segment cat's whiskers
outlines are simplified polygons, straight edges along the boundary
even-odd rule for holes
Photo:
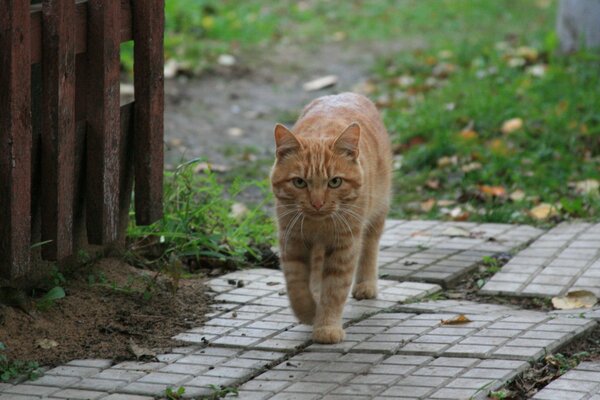
[[[355,238],[354,237],[353,232],[348,222],[345,217],[341,214],[338,213],[339,210],[334,213],[334,214],[346,227],[352,237],[352,242],[354,243]]]
[[[304,225],[305,216],[303,212],[302,214],[302,218],[300,228],[302,241],[304,245],[305,248],[307,248],[306,241],[304,237],[303,228],[303,223]]]
[[[293,228],[298,221],[303,215],[302,211],[297,211],[297,214],[296,214],[292,217],[290,222],[288,224],[284,237],[284,242],[283,251],[285,252],[287,248],[287,244],[292,232]]]

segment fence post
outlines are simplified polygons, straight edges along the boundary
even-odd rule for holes
[[[164,16],[164,0],[133,0],[134,74],[135,108],[134,112],[135,206],[136,222],[141,225],[147,225],[162,217],[163,173],[163,131],[164,85],[163,68],[164,61],[163,48]]]
[[[88,241],[93,244],[107,244],[117,239],[119,223],[119,187],[120,111],[120,52],[121,24],[120,15],[121,7],[120,0],[89,0],[88,7],[87,68],[87,157],[86,202],[86,221]]]
[[[31,151],[32,143],[31,120],[31,104],[30,83],[31,79],[30,56],[30,25],[29,2],[21,0],[0,0],[0,98],[0,274],[9,279],[21,277],[26,273],[29,265],[31,232]]]
[[[41,151],[42,195],[42,241],[52,240],[41,248],[43,257],[50,260],[62,259],[72,254],[73,246],[73,213],[75,168],[74,164],[75,148],[75,2],[71,0],[44,0],[42,6],[42,101],[41,108],[42,112]]]

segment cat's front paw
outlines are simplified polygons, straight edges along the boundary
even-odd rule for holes
[[[318,343],[325,344],[332,344],[339,343],[344,340],[345,336],[345,332],[341,326],[323,326],[314,329],[313,334],[313,340]]]
[[[365,281],[354,285],[352,292],[353,297],[358,300],[367,299],[373,299],[377,297],[377,281]]]

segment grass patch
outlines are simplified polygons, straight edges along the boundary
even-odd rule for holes
[[[264,210],[264,205],[271,199],[267,181],[244,181],[236,178],[226,186],[218,180],[216,175],[208,171],[198,173],[194,171],[195,160],[182,165],[174,172],[165,172],[164,203],[164,217],[152,225],[146,226],[137,226],[132,222],[127,233],[130,240],[130,257],[147,265],[154,264],[165,267],[176,264],[177,260],[181,260],[189,266],[220,266],[230,268],[237,268],[252,264],[258,264],[271,254],[270,249],[275,241],[275,229],[271,219]],[[235,200],[247,190],[258,190],[262,192],[263,202],[249,207]]]
[[[0,382],[8,382],[16,378],[25,377],[28,379],[36,379],[39,375],[39,366],[37,362],[16,360],[9,359],[5,352],[7,347],[0,341]]]
[[[570,218],[597,219],[600,215],[600,202],[596,186],[600,163],[600,78],[597,73],[600,58],[589,54],[579,54],[564,58],[554,53],[556,41],[553,33],[554,8],[538,8],[535,2],[513,2],[454,1],[440,2],[430,24],[437,28],[427,37],[432,46],[428,50],[401,54],[381,61],[375,69],[376,94],[385,110],[386,125],[394,137],[398,154],[393,216],[403,218],[439,218],[488,222],[545,223]],[[536,12],[538,16],[528,23],[522,19]],[[496,16],[510,24],[492,21]],[[476,30],[479,35],[468,35]]]

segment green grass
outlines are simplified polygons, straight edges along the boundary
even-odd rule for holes
[[[16,378],[23,377],[30,379],[36,379],[39,375],[39,366],[37,362],[16,360],[11,359],[4,353],[6,349],[4,343],[0,342],[0,382],[8,382]]]
[[[217,179],[216,174],[209,172],[198,173],[193,170],[196,162],[192,161],[181,166],[174,172],[165,172],[164,218],[149,226],[137,226],[132,222],[129,227],[128,234],[130,241],[131,254],[137,258],[145,258],[147,263],[155,262],[163,267],[168,267],[177,259],[197,262],[204,265],[222,265],[233,268],[259,262],[263,254],[274,244],[275,232],[271,219],[263,209],[266,202],[270,201],[269,189],[266,181],[252,181],[237,179],[226,186]],[[262,191],[264,200],[260,204],[248,205],[243,215],[237,215],[232,211],[237,200],[245,191],[250,189]]]
[[[528,211],[540,203],[548,203],[558,210],[554,221],[564,218],[582,218],[595,219],[600,216],[600,204],[597,190],[586,194],[578,193],[574,188],[575,182],[598,178],[600,153],[600,78],[597,73],[600,59],[586,53],[563,58],[554,53],[556,41],[553,32],[554,11],[552,7],[539,9],[534,2],[437,1],[439,15],[453,15],[454,31],[449,23],[433,18],[430,25],[442,28],[429,34],[430,49],[402,54],[381,61],[376,68],[377,96],[387,99],[385,120],[401,155],[401,166],[395,176],[394,216],[405,218],[454,218],[478,221],[537,223]],[[501,132],[502,123],[512,118],[522,118],[523,127],[509,134]],[[443,207],[421,204],[428,200],[454,202]],[[523,199],[510,200],[510,193],[523,192]],[[544,76],[536,76],[531,68],[545,68]],[[499,196],[490,195],[489,190],[500,190]],[[535,20],[527,22],[525,17],[535,15]],[[495,15],[503,22],[491,23]],[[502,3],[511,7],[495,10]],[[397,80],[404,75],[404,86]],[[436,73],[444,68],[448,75]],[[474,29],[479,35],[469,35]],[[525,65],[513,66],[518,61]]]

